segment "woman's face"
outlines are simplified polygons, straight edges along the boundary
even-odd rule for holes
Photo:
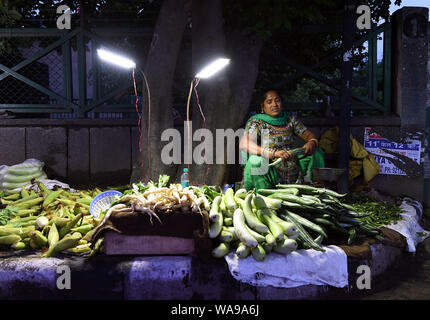
[[[282,102],[280,96],[274,91],[269,91],[266,93],[266,97],[263,103],[262,109],[266,114],[273,117],[277,117],[282,111]]]

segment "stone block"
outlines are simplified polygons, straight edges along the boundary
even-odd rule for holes
[[[0,153],[0,165],[8,165],[8,166],[20,163],[24,161],[26,156],[25,153],[25,128],[21,127],[5,127],[0,129],[0,150],[3,150]]]
[[[106,127],[102,128],[90,128],[90,163],[91,183],[101,186],[105,186],[120,185],[129,183],[131,168],[131,148],[130,129],[127,127]]]
[[[187,300],[191,298],[193,294],[193,290],[189,283],[191,275],[191,258],[188,256],[173,256],[168,258],[168,263],[166,263],[166,257],[136,257],[131,264],[129,271],[124,280],[124,299],[129,300]]]
[[[55,179],[61,181],[66,181],[67,177],[67,135],[66,128],[62,127],[31,127],[26,129],[26,137],[25,141],[26,147],[26,158],[35,158],[44,162],[45,163],[44,170],[50,179]]]
[[[80,187],[87,186],[90,181],[89,166],[90,168],[89,153],[89,128],[70,128],[68,134],[68,163],[67,172],[68,182],[71,186],[76,187]]]

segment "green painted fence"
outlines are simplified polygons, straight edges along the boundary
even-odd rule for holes
[[[117,113],[134,115],[136,108],[133,88],[132,71],[120,69],[102,62],[96,55],[96,48],[103,45],[112,47],[111,37],[123,38],[130,35],[130,30],[108,29],[89,31],[79,27],[73,30],[43,29],[24,28],[16,29],[0,29],[0,110],[20,114],[73,114],[74,117],[81,118],[93,117],[95,113]],[[134,30],[135,36],[146,37],[145,41],[150,41],[152,33],[145,30]],[[140,73],[135,72],[137,87],[141,88],[142,79]],[[91,88],[91,96],[87,90]]]

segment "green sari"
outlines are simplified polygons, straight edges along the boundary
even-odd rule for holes
[[[285,149],[287,150],[293,148],[294,139],[294,135],[301,136],[307,128],[293,115],[283,111],[278,117],[272,117],[266,114],[256,114],[249,119],[245,127],[245,133],[255,137],[259,146],[268,147],[277,150]],[[268,159],[255,155],[250,155],[242,151],[241,155],[245,165],[244,172],[244,186],[246,190],[266,188],[273,188],[279,183],[295,183],[301,174],[300,166],[297,157],[289,161],[283,161],[277,168],[273,167],[267,167],[268,163]],[[267,135],[262,135],[262,130],[266,130]]]

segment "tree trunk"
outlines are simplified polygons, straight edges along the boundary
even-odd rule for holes
[[[150,120],[148,123],[148,97],[146,87],[144,82],[142,115],[141,122],[141,159],[134,165],[130,181],[131,183],[140,181],[157,180],[160,174],[167,174],[170,176],[176,177],[177,165],[164,165],[161,158],[161,152],[163,144],[161,142],[161,134],[166,129],[173,128],[172,99],[172,87],[176,64],[181,45],[182,37],[187,23],[187,19],[189,12],[189,2],[186,0],[165,0],[160,11],[155,28],[153,37],[147,58],[143,68],[149,84],[150,94]],[[148,124],[150,128],[150,137],[148,142]]]
[[[193,42],[192,55],[194,72],[196,72],[206,64],[218,56],[231,58],[231,62],[226,70],[222,71],[208,79],[202,79],[197,88],[200,104],[207,122],[202,123],[202,116],[198,106],[193,105],[192,123],[193,131],[204,126],[212,132],[213,142],[212,154],[206,154],[205,162],[212,160],[213,164],[192,164],[190,172],[191,182],[195,184],[221,185],[227,182],[233,182],[228,180],[230,167],[237,169],[238,153],[237,143],[233,145],[234,151],[229,150],[236,153],[236,164],[227,164],[227,151],[228,144],[216,138],[216,129],[230,129],[235,130],[242,126],[244,119],[247,115],[258,71],[258,61],[263,41],[251,36],[245,36],[237,32],[231,33],[227,40],[223,28],[222,5],[220,0],[202,0],[193,2],[192,17],[193,21],[192,38]],[[216,157],[224,151],[224,163],[216,163]],[[193,150],[201,141],[193,142]],[[227,47],[232,48],[229,53]]]

